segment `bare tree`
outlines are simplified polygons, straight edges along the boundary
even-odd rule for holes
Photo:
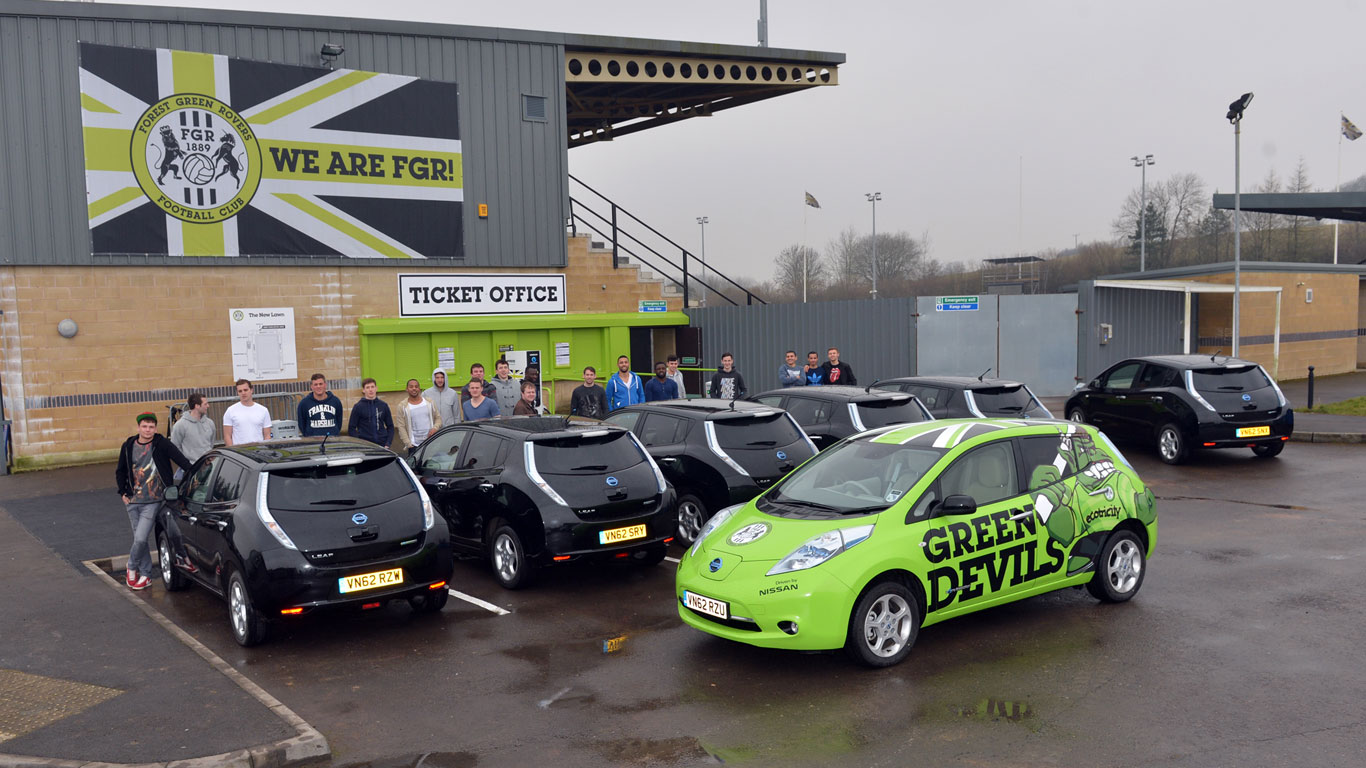
[[[806,294],[810,298],[819,295],[824,289],[829,278],[829,274],[825,258],[813,248],[797,245],[790,245],[782,250],[775,259],[775,271],[772,283],[772,288],[775,294],[791,300],[800,301],[803,295],[803,277],[805,269]]]
[[[1287,192],[1299,194],[1313,191],[1308,176],[1307,166],[1304,156],[1301,155],[1293,173],[1287,183]],[[1306,223],[1302,216],[1288,216],[1288,226],[1290,230],[1290,261],[1300,261],[1300,234]]]
[[[1280,216],[1268,213],[1242,213],[1247,228],[1253,235],[1249,244],[1254,246],[1252,258],[1258,260],[1270,260],[1273,256],[1273,231],[1281,226]],[[1258,193],[1277,193],[1282,191],[1282,182],[1273,167],[1259,186],[1254,191]]]

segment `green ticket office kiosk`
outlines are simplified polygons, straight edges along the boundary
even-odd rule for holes
[[[632,371],[649,376],[653,362],[674,354],[701,359],[699,328],[691,328],[685,312],[663,312],[412,318],[365,318],[358,320],[362,376],[374,378],[380,391],[401,391],[410,377],[430,387],[431,371],[439,365],[446,369],[450,386],[459,387],[468,381],[470,365],[477,362],[486,366],[486,375],[492,377],[495,361],[511,352],[540,351],[542,384],[554,387],[556,412],[565,412],[571,391],[582,381],[582,369],[590,364],[597,369],[600,382],[616,370],[616,358],[623,353],[632,357]]]

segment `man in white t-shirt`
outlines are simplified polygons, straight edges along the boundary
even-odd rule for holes
[[[225,444],[229,446],[261,441],[270,439],[272,419],[267,407],[253,402],[253,386],[248,379],[240,379],[235,383],[239,402],[225,410],[223,421]]]
[[[420,383],[417,379],[409,379],[406,385],[407,399],[393,410],[395,436],[402,456],[410,453],[429,436],[441,428],[442,420],[437,407],[423,396]]]

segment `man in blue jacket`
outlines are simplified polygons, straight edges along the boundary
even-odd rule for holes
[[[313,373],[310,383],[311,393],[300,400],[297,409],[297,423],[301,436],[338,436],[341,432],[340,421],[343,407],[341,401],[332,392],[328,391],[325,376],[321,373]]]
[[[627,406],[644,402],[643,386],[638,376],[630,371],[630,362],[628,356],[622,354],[617,361],[619,373],[610,377],[605,388],[610,412]]]
[[[390,408],[387,403],[377,397],[377,384],[374,378],[365,378],[362,383],[363,398],[352,407],[348,423],[348,432],[350,436],[366,440],[389,449],[393,439],[394,429]]]

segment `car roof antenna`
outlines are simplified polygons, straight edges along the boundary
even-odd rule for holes
[[[1210,358],[1212,362],[1217,363],[1216,357],[1222,353],[1222,348],[1213,353]]]
[[[982,382],[985,375],[993,369],[990,367],[984,371],[977,378],[979,382]]]
[[[325,448],[326,444],[329,434],[325,433],[324,438],[320,446],[319,454],[325,454]]]
[[[735,403],[739,396],[732,398],[729,404],[729,410],[735,411]]]
[[[872,383],[865,388],[865,393],[870,393],[872,388],[876,386],[880,381],[880,379],[875,379]]]

